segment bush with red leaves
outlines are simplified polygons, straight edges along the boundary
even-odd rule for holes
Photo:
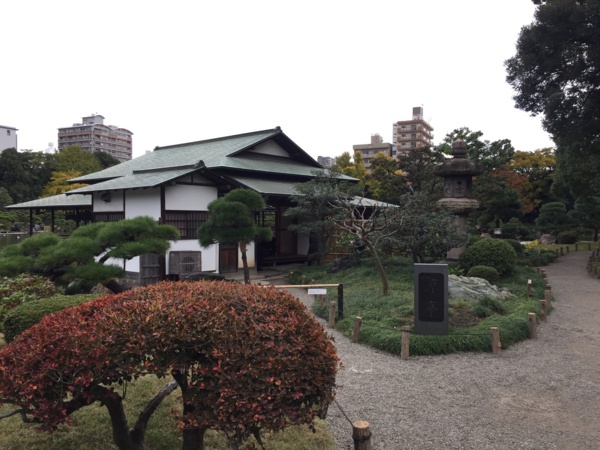
[[[49,430],[62,423],[68,423],[70,413],[98,401],[107,407],[111,418],[115,443],[121,450],[143,449],[144,432],[151,414],[165,397],[177,387],[181,388],[183,399],[183,448],[202,448],[203,435],[208,428],[224,431],[232,444],[240,445],[243,440],[261,430],[278,431],[291,424],[312,424],[314,417],[333,399],[338,361],[333,346],[323,329],[300,302],[289,294],[270,288],[224,282],[163,282],[146,288],[101,298],[48,316],[0,351],[0,402],[17,405],[24,420],[34,422]],[[172,376],[175,381],[166,385],[142,412],[134,427],[129,430],[123,409],[122,398],[115,386],[147,374],[154,374],[160,377]]]

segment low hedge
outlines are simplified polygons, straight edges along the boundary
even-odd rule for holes
[[[493,284],[497,283],[500,278],[498,271],[493,267],[488,266],[484,265],[477,265],[470,268],[467,274],[468,277],[476,277],[484,279]]]
[[[96,294],[84,294],[68,296],[64,295],[58,295],[45,299],[25,303],[9,311],[4,318],[3,325],[4,338],[7,343],[12,342],[16,336],[32,326],[40,322],[43,317],[70,307],[80,304],[98,297]]]

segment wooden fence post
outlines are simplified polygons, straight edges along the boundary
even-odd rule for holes
[[[342,320],[344,317],[344,288],[343,284],[339,284],[338,287],[338,320]]]
[[[358,342],[361,328],[362,321],[362,317],[355,317],[354,325],[352,333],[351,342],[356,343]]]
[[[536,314],[534,313],[528,313],[529,331],[530,329],[531,338],[536,339],[538,338],[537,325]]]
[[[306,275],[302,275],[301,278],[301,284],[304,285],[306,284]]]
[[[526,294],[528,298],[532,296],[532,280],[530,279],[528,279],[526,289]]]
[[[406,360],[409,358],[410,340],[411,330],[410,326],[404,326],[402,327],[401,350],[401,359]]]
[[[335,317],[336,303],[335,301],[331,301],[330,303],[329,318],[329,322],[328,324],[330,328],[334,328],[335,326]]]
[[[547,318],[547,301],[545,300],[540,300],[540,310],[541,312],[540,317],[542,321],[545,321]]]
[[[551,301],[553,297],[551,287],[551,285],[547,284],[546,283],[545,289],[545,293],[547,290],[548,294],[548,298],[545,300],[547,300]]]
[[[501,343],[499,333],[499,328],[497,327],[491,327],[490,330],[491,335],[492,339],[492,350],[494,355],[499,356],[501,353]]]
[[[372,449],[370,440],[371,434],[369,427],[369,423],[365,421],[356,421],[352,423],[352,437],[354,441],[354,450],[370,450]]]

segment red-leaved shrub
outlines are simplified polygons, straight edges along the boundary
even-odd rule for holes
[[[165,387],[130,431],[119,417],[124,417],[121,395],[113,386],[146,374],[173,377],[182,391],[184,405],[182,423],[184,438],[183,448],[201,448],[204,431],[210,428],[225,431],[232,441],[238,443],[261,429],[278,431],[290,424],[312,423],[314,416],[333,399],[338,362],[334,347],[322,328],[300,302],[289,294],[270,288],[224,282],[162,282],[143,289],[105,297],[47,316],[0,351],[0,401],[20,406],[28,419],[40,423],[43,429],[52,429],[68,420],[71,413],[98,400],[109,409],[115,442],[120,449],[143,449],[143,431],[153,410],[163,398],[175,388],[175,384]]]

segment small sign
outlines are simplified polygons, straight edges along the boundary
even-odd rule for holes
[[[414,333],[448,335],[448,266],[445,264],[414,264],[414,293],[415,297],[414,318]]]
[[[327,289],[321,289],[309,288],[308,291],[308,295],[326,295],[327,293]]]

